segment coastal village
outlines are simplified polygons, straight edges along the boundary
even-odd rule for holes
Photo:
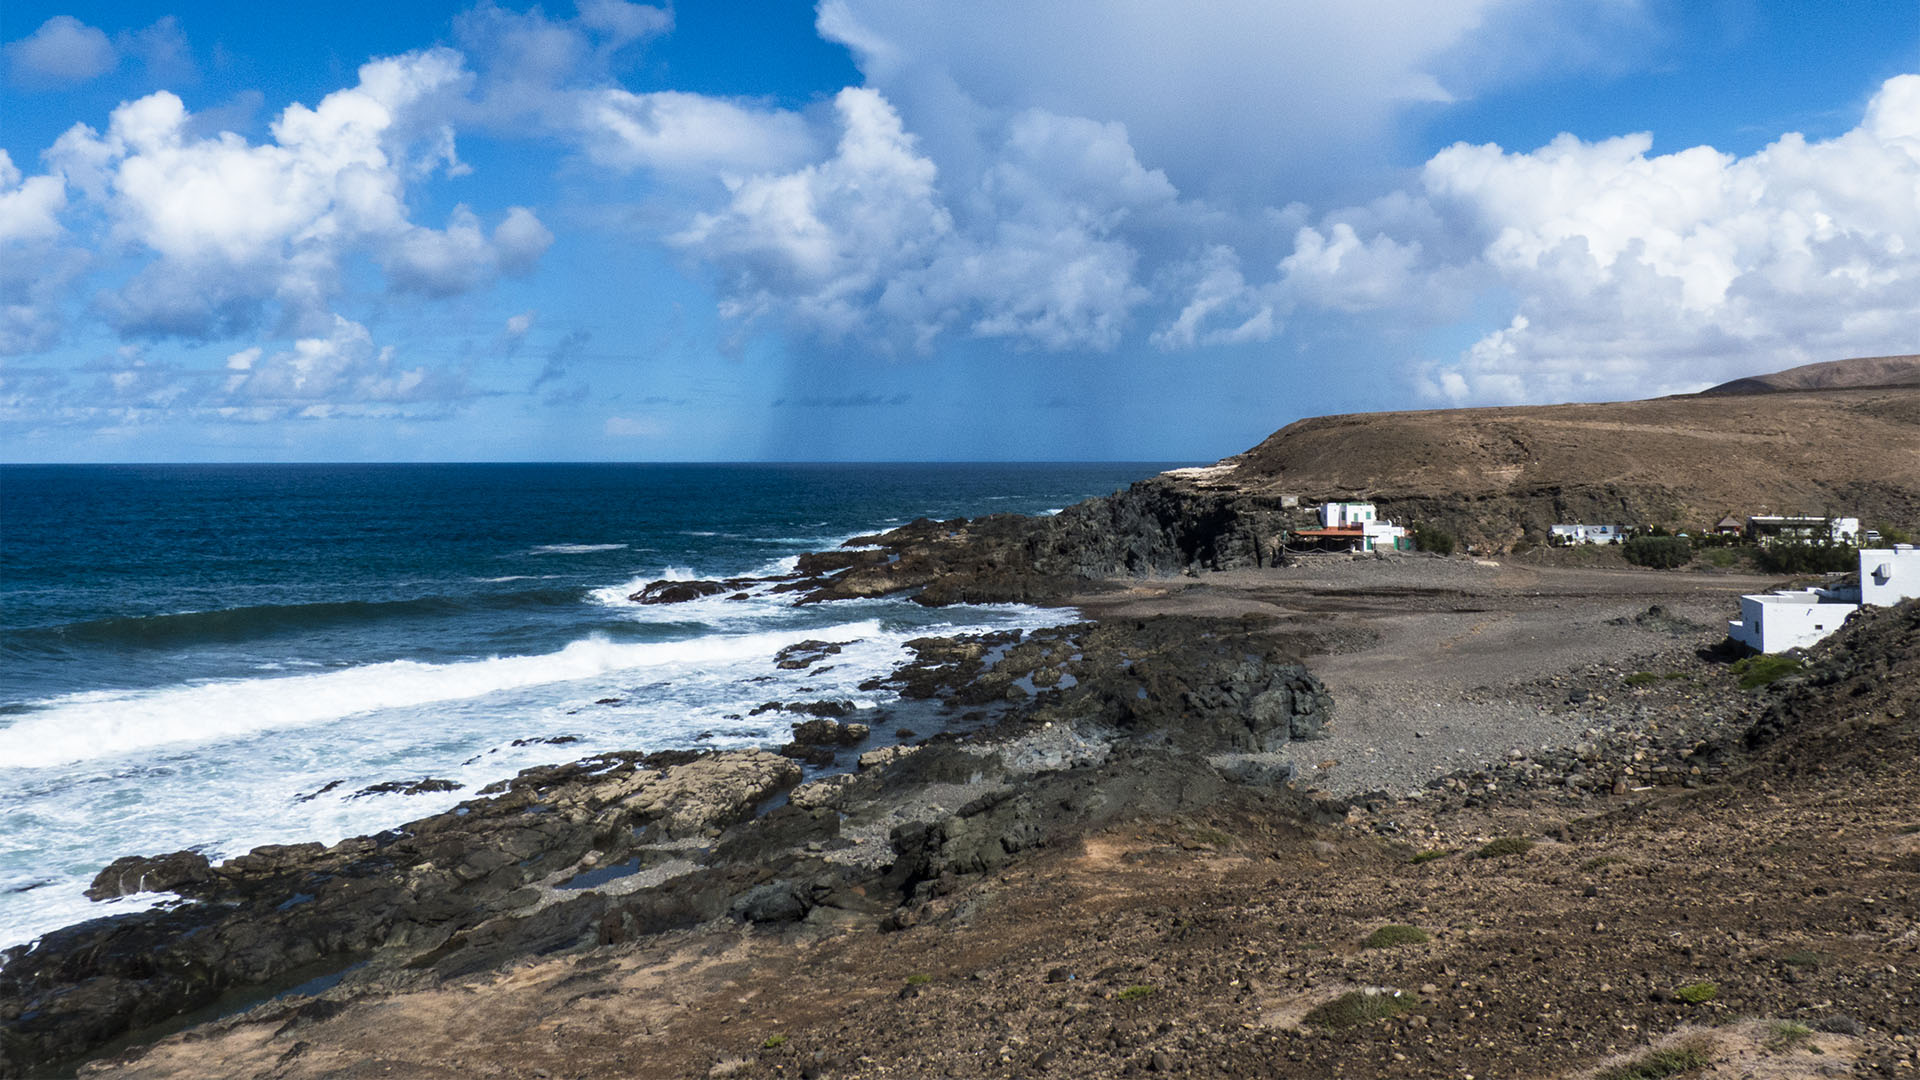
[[[1739,617],[1728,620],[1728,638],[1761,653],[1779,653],[1806,648],[1828,637],[1864,605],[1885,607],[1920,596],[1920,546],[1904,543],[1876,546],[1883,538],[1878,529],[1863,529],[1857,516],[1752,514],[1743,523],[1730,513],[1702,535],[1762,547],[1803,545],[1834,553],[1849,551],[1857,553],[1857,572],[1835,574],[1837,582],[1741,595]],[[1358,554],[1416,550],[1416,541],[1407,528],[1382,518],[1374,502],[1331,501],[1318,504],[1316,525],[1280,536],[1279,547],[1294,552],[1343,552]],[[1690,541],[1689,534],[1622,524],[1554,523],[1549,530],[1553,546],[1621,545],[1641,536]],[[1299,507],[1298,497],[1283,497],[1282,506]]]

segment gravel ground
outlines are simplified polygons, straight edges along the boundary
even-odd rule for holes
[[[1648,699],[1641,718],[1657,723],[1685,707],[1684,692],[1721,665],[1702,656],[1725,638],[1725,620],[1738,612],[1737,596],[1776,584],[1772,578],[1622,568],[1533,565],[1419,555],[1364,557],[1311,557],[1291,566],[1138,582],[1122,593],[1085,598],[1080,607],[1096,618],[1175,614],[1272,617],[1275,633],[1297,638],[1304,660],[1334,695],[1336,713],[1326,738],[1293,745],[1288,751],[1304,786],[1339,797],[1384,790],[1402,796],[1450,773],[1489,767],[1509,755],[1573,747],[1619,724],[1618,698]],[[1628,687],[1625,680],[1640,671],[1681,686]]]

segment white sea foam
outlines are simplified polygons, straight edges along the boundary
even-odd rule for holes
[[[703,580],[702,575],[687,567],[666,566],[656,573],[637,576],[620,585],[601,587],[590,591],[588,595],[595,603],[617,608],[629,608],[633,606],[628,597],[656,581],[688,581]]]
[[[629,545],[624,543],[581,544],[563,544],[538,545],[531,549],[531,554],[581,554],[628,549]]]
[[[0,731],[0,767],[37,768],[121,755],[176,743],[205,743],[321,723],[377,710],[470,699],[506,690],[594,677],[610,672],[673,665],[699,666],[764,656],[806,637],[801,631],[787,631],[699,637],[677,642],[622,644],[594,638],[574,642],[555,653],[444,664],[395,661],[312,675],[218,681],[145,692],[88,692],[49,700]],[[876,621],[835,627],[834,633],[856,636],[878,632]]]

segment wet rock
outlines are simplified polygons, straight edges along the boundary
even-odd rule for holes
[[[738,589],[738,582],[712,581],[701,580],[689,581],[657,580],[630,595],[628,599],[634,603],[651,605],[682,603]]]
[[[183,850],[163,855],[148,857],[130,856],[117,859],[98,874],[84,894],[91,900],[99,901],[142,892],[168,892],[213,880],[213,875],[208,859],[201,853]]]
[[[374,795],[385,794],[414,795],[458,790],[465,786],[457,782],[445,779],[427,777],[412,781],[400,780],[384,782],[368,786],[355,792],[350,798],[357,798]]]
[[[866,740],[870,734],[870,727],[864,724],[839,722],[831,719],[820,718],[792,724],[793,742],[800,745],[818,747],[823,746],[852,747]]]
[[[786,670],[803,670],[828,656],[841,653],[844,644],[809,639],[781,649],[775,654],[775,667]]]

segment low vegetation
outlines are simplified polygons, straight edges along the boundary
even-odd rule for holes
[[[1417,550],[1443,555],[1450,555],[1454,552],[1456,545],[1455,537],[1449,532],[1421,523],[1415,523],[1410,530]]]
[[[1418,852],[1411,857],[1410,862],[1415,865],[1443,858],[1453,853],[1449,850],[1436,848]]]
[[[1370,949],[1398,947],[1405,945],[1425,943],[1431,940],[1431,936],[1424,930],[1416,926],[1400,924],[1389,924],[1376,930],[1362,941],[1362,947]]]
[[[1692,559],[1692,547],[1689,539],[1680,536],[1636,536],[1626,541],[1622,551],[1623,557],[1631,563],[1656,569],[1674,569],[1685,565]]]
[[[1745,658],[1732,664],[1730,669],[1737,678],[1741,689],[1752,690],[1769,685],[1802,669],[1802,663],[1799,659],[1783,655],[1771,654],[1762,654]]]
[[[1341,1030],[1398,1015],[1416,1007],[1421,1001],[1415,995],[1397,990],[1358,990],[1346,993],[1312,1009],[1302,1018],[1306,1025],[1336,1030]]]
[[[920,986],[930,984],[933,980],[933,976],[925,973],[917,973],[907,976],[905,981],[908,986]]]
[[[1765,1044],[1768,1049],[1777,1052],[1793,1049],[1809,1040],[1813,1033],[1811,1027],[1792,1021],[1774,1021],[1769,1024]]]
[[[1797,542],[1772,544],[1761,547],[1756,554],[1756,562],[1761,572],[1779,574],[1835,573],[1856,569],[1858,565],[1857,549],[1845,544],[1810,543]]]
[[[1146,997],[1156,992],[1156,987],[1152,985],[1142,984],[1128,986],[1117,993],[1116,998],[1121,1001],[1130,1001]]]
[[[1628,1062],[1602,1071],[1596,1076],[1596,1080],[1661,1080],[1705,1068],[1711,1060],[1702,1047],[1689,1045],[1652,1051]]]
[[[1713,981],[1700,981],[1680,987],[1674,991],[1674,998],[1681,1003],[1692,1005],[1703,1004],[1718,998],[1720,988]]]
[[[1521,837],[1500,837],[1489,842],[1474,853],[1474,858],[1487,859],[1526,854],[1535,846],[1534,841]]]

